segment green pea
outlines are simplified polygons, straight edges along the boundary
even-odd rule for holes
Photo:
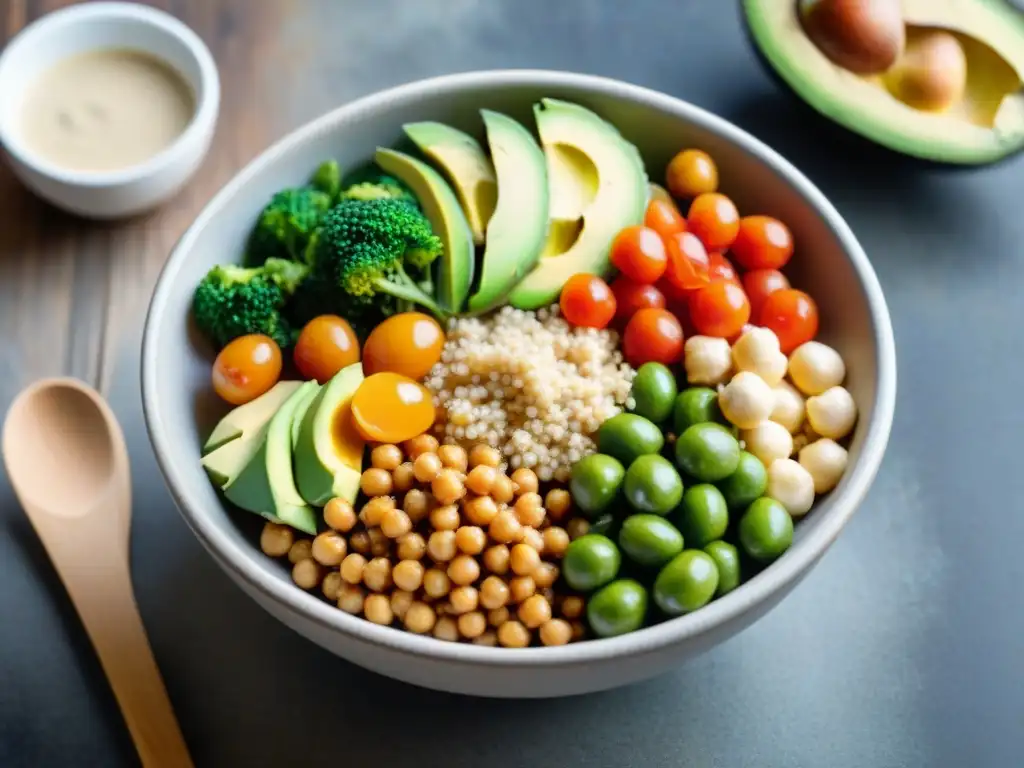
[[[719,540],[710,543],[704,547],[704,551],[715,561],[719,575],[718,587],[715,592],[715,597],[719,597],[730,592],[740,585],[741,575],[739,555],[736,547],[727,542]]]
[[[668,367],[658,362],[649,362],[642,365],[637,371],[633,383],[631,393],[635,403],[633,413],[648,419],[655,423],[660,423],[668,419],[672,412],[677,393],[676,379]]]
[[[721,422],[723,418],[718,403],[718,396],[716,390],[706,387],[690,387],[679,393],[673,406],[673,424],[674,430],[677,435],[681,434],[692,425],[707,422]]]
[[[605,638],[620,635],[637,630],[642,626],[646,615],[648,600],[647,592],[639,582],[631,579],[620,579],[609,584],[593,594],[587,602],[587,617],[591,630],[599,637]]]
[[[619,547],[626,556],[637,564],[648,567],[660,567],[666,563],[683,550],[684,540],[678,529],[661,516],[650,514],[633,514],[623,521],[618,537]]]
[[[664,566],[655,581],[653,589],[654,601],[664,613],[670,616],[677,616],[697,610],[708,603],[713,597],[718,585],[719,576],[715,562],[710,555],[700,550],[685,550]]]
[[[773,561],[784,553],[792,544],[793,528],[792,519],[784,507],[777,501],[768,497],[761,497],[750,505],[739,521],[738,532],[739,541],[745,552],[753,559],[764,563]]]
[[[725,498],[714,485],[704,483],[692,486],[684,493],[681,503],[673,517],[689,546],[702,547],[724,536],[729,524],[729,516]]]
[[[646,455],[638,458],[631,464],[626,472],[623,488],[625,497],[630,506],[637,511],[665,515],[678,505],[683,495],[683,482],[672,463],[660,455]]]
[[[732,474],[719,482],[718,486],[724,497],[729,509],[744,509],[764,494],[767,487],[767,473],[763,463],[752,454],[746,451],[741,451],[738,466]]]
[[[621,563],[621,555],[614,542],[606,536],[589,533],[570,543],[564,555],[562,566],[562,572],[568,585],[574,590],[583,591],[591,591],[613,580],[618,573]]]
[[[612,456],[596,453],[585,457],[573,465],[570,483],[570,491],[574,504],[587,515],[592,516],[606,509],[615,499],[625,474],[624,466]]]
[[[621,413],[602,423],[597,434],[598,452],[614,457],[627,467],[639,456],[659,453],[664,445],[664,436],[660,428],[648,419],[633,413]]]
[[[676,465],[684,473],[701,482],[717,482],[731,475],[738,468],[741,452],[738,440],[726,427],[715,423],[698,423],[689,427],[677,437],[675,448]]]

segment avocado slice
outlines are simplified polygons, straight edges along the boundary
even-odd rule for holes
[[[975,165],[994,162],[1024,149],[1024,16],[1007,3],[990,0],[901,0],[907,43],[905,52],[886,72],[862,76],[841,67],[825,55],[804,31],[797,2],[766,3],[759,0],[742,0],[746,30],[762,60],[788,88],[818,112],[847,129],[896,152],[934,162],[957,165]],[[941,30],[951,33],[960,44],[967,65],[963,94],[945,109],[929,111],[913,107],[896,97],[891,75],[912,49],[916,38]]]
[[[267,425],[255,451],[239,474],[223,488],[225,497],[238,507],[313,535],[317,529],[315,512],[297,491],[292,466],[291,426],[296,409],[311,389],[316,390],[319,386],[316,381],[306,381],[280,407]]]
[[[592,111],[579,105],[554,99],[544,99],[534,108],[537,125],[552,177],[550,183],[552,196],[564,195],[566,190],[586,191],[585,197],[575,197],[572,206],[581,209],[579,235],[562,251],[547,247],[538,264],[516,287],[509,296],[509,303],[520,309],[535,309],[556,301],[563,285],[572,275],[582,272],[603,276],[610,271],[609,252],[614,236],[623,228],[642,223],[649,193],[648,181],[638,150],[613,127]],[[566,203],[569,214],[574,209]]]
[[[549,191],[545,155],[531,134],[519,123],[503,114],[488,110],[481,110],[498,181],[498,199],[493,215],[488,223],[478,291],[469,298],[468,308],[471,313],[482,313],[501,303],[512,289],[536,265],[547,237],[549,216]]]
[[[280,406],[300,387],[302,381],[279,381],[265,393],[247,403],[235,407],[221,419],[203,446],[203,453],[207,454],[229,442],[246,434],[254,432],[267,423]]]
[[[310,388],[298,403],[292,420],[291,429],[291,440],[293,455],[298,443],[302,424],[306,414],[317,395],[322,388],[318,386],[317,388]]]
[[[376,164],[409,187],[417,197],[434,231],[442,241],[443,247],[435,278],[436,298],[442,306],[452,312],[459,312],[469,293],[475,271],[475,253],[471,229],[455,194],[441,175],[427,164],[407,154],[387,148],[378,148],[375,154]]]
[[[365,442],[354,427],[351,414],[351,399],[364,378],[361,363],[355,363],[342,369],[323,386],[308,405],[299,430],[294,459],[296,483],[299,493],[310,504],[322,506],[331,498],[340,497],[353,503],[359,490]]]
[[[425,155],[441,166],[454,188],[470,226],[475,244],[480,245],[484,243],[486,230],[497,201],[498,189],[494,166],[476,139],[467,133],[442,123],[431,121],[404,124],[405,133]]]

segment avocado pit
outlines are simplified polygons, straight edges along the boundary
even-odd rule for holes
[[[913,29],[905,53],[885,76],[886,87],[896,98],[913,108],[926,111],[946,111],[963,98],[967,80],[967,61],[964,49],[957,38],[947,31],[936,29]]]
[[[858,74],[879,74],[889,69],[903,53],[905,42],[905,29],[899,0],[800,0],[800,17],[805,33],[826,56],[839,66]]]

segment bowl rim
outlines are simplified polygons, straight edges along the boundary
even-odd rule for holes
[[[464,72],[414,81],[367,95],[318,117],[284,136],[241,169],[208,203],[178,241],[159,276],[145,321],[142,349],[141,377],[144,419],[165,482],[187,524],[216,561],[239,582],[286,607],[317,627],[413,656],[472,665],[538,667],[577,665],[656,651],[697,636],[736,619],[795,583],[831,546],[869,490],[884,456],[893,422],[897,372],[894,336],[885,298],[870,261],[841,215],[810,180],[770,147],[737,126],[697,106],[655,90],[607,77],[550,70],[501,69]],[[445,94],[473,87],[502,87],[572,88],[629,101],[683,117],[734,143],[787,179],[816,209],[836,235],[858,275],[867,300],[876,346],[876,400],[858,461],[850,467],[843,495],[834,499],[829,515],[776,562],[740,587],[694,612],[624,635],[559,646],[510,649],[447,642],[375,624],[350,615],[283,580],[260,571],[254,559],[263,556],[256,547],[231,540],[202,510],[204,504],[174,461],[172,447],[163,427],[156,361],[167,301],[172,285],[199,233],[207,227],[227,201],[273,160],[342,121],[373,113],[379,108],[407,102],[428,93]]]

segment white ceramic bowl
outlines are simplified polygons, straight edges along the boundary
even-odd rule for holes
[[[220,89],[218,72],[210,52],[196,34],[177,19],[161,11],[131,3],[102,2],[77,5],[44,16],[21,31],[0,54],[0,143],[6,150],[11,167],[19,179],[40,197],[74,214],[101,220],[134,215],[155,207],[177,193],[195,173],[209,148],[219,113]],[[121,170],[106,172],[67,171],[30,152],[19,132],[19,114],[27,88],[45,70],[67,57],[100,48],[131,48],[155,56],[176,70],[194,90],[197,108],[188,127],[168,148],[144,162]]]
[[[318,119],[285,137],[241,171],[210,203],[178,243],[159,280],[146,323],[142,360],[143,405],[149,433],[166,482],[186,521],[212,557],[248,595],[284,623],[329,650],[357,664],[398,679],[441,690],[499,697],[559,696],[609,688],[656,675],[717,644],[755,621],[780,602],[822,557],[865,496],[883,457],[892,424],[896,385],[895,343],[885,300],[869,260],[837,211],[799,171],[762,143],[726,121],[675,98],[617,81],[565,73],[528,71],[497,71],[461,74],[410,84],[356,101]],[[372,624],[295,587],[286,568],[259,552],[254,517],[227,511],[199,464],[200,446],[211,427],[210,361],[190,331],[189,310],[194,286],[216,261],[241,257],[245,237],[269,195],[287,185],[302,183],[321,160],[334,156],[347,169],[372,156],[374,147],[398,142],[403,122],[438,119],[479,134],[481,106],[505,112],[531,125],[531,104],[547,95],[586,104],[614,123],[640,149],[654,177],[677,150],[690,145],[706,149],[719,164],[722,189],[732,195],[740,209],[778,216],[792,228],[798,249],[788,270],[795,285],[809,289],[822,309],[821,337],[841,350],[849,368],[848,385],[860,408],[860,419],[852,440],[849,467],[839,486],[798,524],[792,547],[783,557],[739,588],[694,613],[622,636],[550,648],[506,649],[449,643]]]

